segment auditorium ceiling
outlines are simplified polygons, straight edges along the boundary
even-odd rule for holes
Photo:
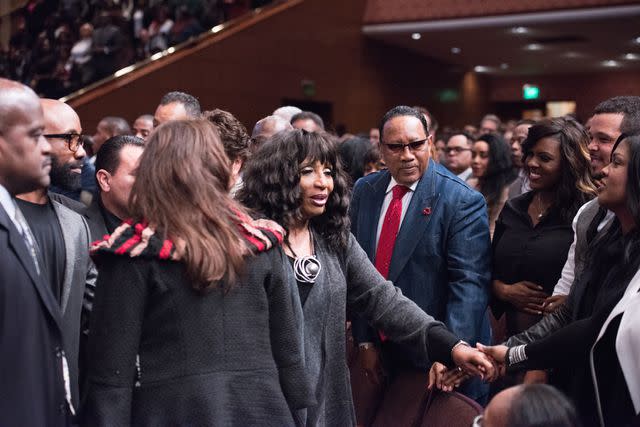
[[[458,71],[472,70],[493,75],[545,75],[557,73],[574,73],[613,70],[640,70],[640,3],[605,7],[532,12],[515,14],[445,19],[379,23],[364,23],[363,32],[369,38],[390,45],[410,50],[450,65]]]

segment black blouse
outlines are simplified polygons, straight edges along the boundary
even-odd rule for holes
[[[561,275],[574,234],[570,222],[562,220],[557,209],[551,208],[535,227],[528,213],[528,208],[535,193],[529,192],[512,199],[506,203],[496,223],[493,241],[493,279],[503,281],[506,285],[522,281],[529,281],[541,286],[550,296]],[[507,327],[510,334],[517,333],[538,321],[540,317],[518,312],[514,307],[494,300],[491,307],[498,318],[505,311],[507,315]],[[518,318],[513,318],[516,313]]]

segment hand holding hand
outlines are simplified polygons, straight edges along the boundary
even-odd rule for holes
[[[498,376],[504,376],[506,371],[506,357],[509,347],[503,345],[491,346],[486,346],[480,343],[477,343],[476,346],[480,351],[491,358],[497,364]]]
[[[431,390],[435,386],[436,388],[446,392],[450,392],[461,384],[465,380],[470,377],[465,372],[460,369],[449,369],[444,365],[438,362],[435,362],[430,369],[429,374],[428,384],[427,388]]]
[[[482,379],[490,382],[496,379],[498,374],[497,370],[497,366],[490,357],[476,349],[463,344],[464,345],[457,345],[452,352],[452,359],[456,365],[469,375],[478,376]]]

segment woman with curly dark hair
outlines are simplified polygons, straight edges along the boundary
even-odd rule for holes
[[[241,206],[230,197],[231,166],[214,126],[205,120],[167,122],[154,130],[147,142],[130,196],[130,206],[134,219],[123,224],[109,237],[92,248],[99,274],[90,329],[87,383],[85,394],[82,425],[93,426],[298,425],[302,423],[296,411],[314,401],[306,377],[299,326],[291,299],[292,289],[283,269],[283,255],[278,247],[283,235],[268,229],[255,227]]]
[[[347,308],[363,315],[389,339],[404,345],[408,354],[426,365],[431,361],[441,361],[477,375],[493,376],[495,372],[488,359],[480,358],[477,352],[461,342],[439,322],[423,312],[380,275],[349,231],[348,206],[349,197],[347,181],[339,163],[337,149],[331,139],[323,134],[296,130],[277,134],[262,146],[247,163],[244,175],[245,185],[238,198],[248,207],[283,225],[287,231],[283,248],[289,260],[284,265],[291,279],[299,288],[293,299],[299,304],[307,370],[315,390],[317,404],[307,409],[306,418],[307,425],[355,425],[355,420],[348,371],[345,358],[345,318]]]
[[[588,148],[589,137],[584,128],[575,120],[568,118],[555,118],[540,121],[529,129],[528,138],[523,142],[524,167],[530,183],[531,191],[509,200],[504,207],[497,221],[493,242],[493,311],[497,318],[505,312],[508,337],[521,332],[541,319],[545,299],[550,296],[559,278],[573,239],[572,220],[579,208],[595,195],[595,185],[591,179]]]
[[[511,150],[503,138],[494,134],[484,134],[475,141],[472,147],[472,165],[473,177],[467,181],[469,185],[482,193],[487,203],[490,233],[493,238],[496,220],[508,198],[509,185],[514,181],[517,175],[512,166],[511,155]]]

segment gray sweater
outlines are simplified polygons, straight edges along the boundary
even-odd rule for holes
[[[306,409],[306,424],[310,426],[340,426],[355,425],[355,419],[345,349],[345,325],[347,308],[363,315],[376,328],[383,330],[388,339],[404,347],[413,358],[422,365],[429,365],[431,361],[440,361],[451,365],[451,349],[459,339],[449,332],[443,324],[421,310],[415,303],[403,296],[401,290],[382,277],[371,263],[366,254],[351,234],[345,254],[338,254],[330,250],[319,235],[315,234],[316,254],[322,265],[322,269],[303,307],[297,299],[298,315],[304,317],[302,331],[305,350],[306,369],[311,378],[317,404]],[[295,281],[290,264],[286,262],[286,273],[291,281]]]

